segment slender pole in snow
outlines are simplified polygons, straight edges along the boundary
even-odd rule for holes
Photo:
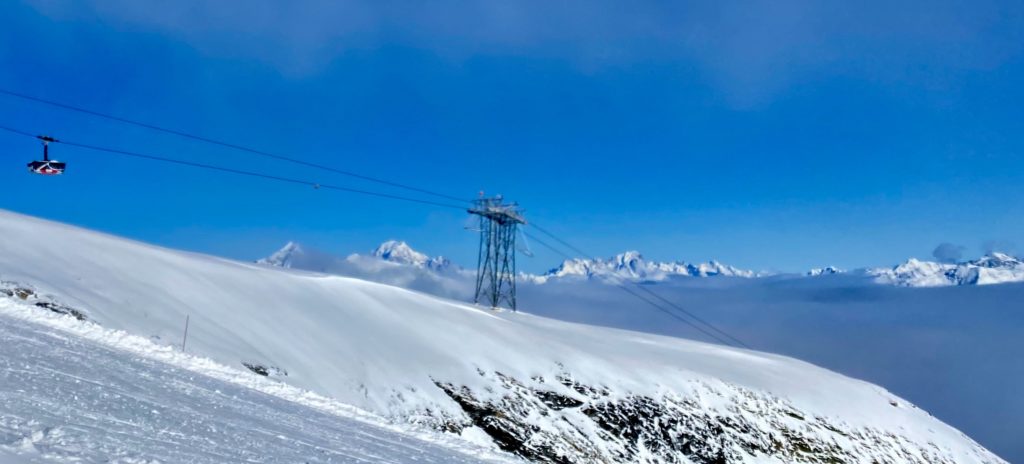
[[[189,315],[186,315],[186,321],[183,339],[182,346],[182,352],[186,351],[185,350],[185,346],[187,338],[188,329],[189,323]]]

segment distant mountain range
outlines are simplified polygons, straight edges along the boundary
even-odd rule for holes
[[[269,257],[256,261],[261,264],[319,272],[338,273],[366,278],[383,273],[390,275],[385,281],[393,283],[403,268],[411,270],[421,279],[434,280],[441,278],[461,280],[472,275],[473,270],[463,268],[440,256],[433,257],[412,248],[405,241],[387,240],[367,255],[353,254],[343,258],[307,249],[294,242],[290,242]],[[628,251],[606,259],[576,258],[566,260],[543,274],[520,273],[520,280],[537,284],[565,280],[579,280],[659,282],[678,277],[717,277],[754,278],[774,276],[778,273],[742,269],[715,261],[699,263],[648,261],[638,251]],[[805,273],[804,277],[823,277],[840,274],[865,276],[880,284],[910,287],[923,287],[994,284],[1024,281],[1024,260],[1002,253],[992,253],[978,259],[959,263],[941,263],[910,258],[907,262],[891,267],[870,268],[847,271],[831,266],[813,269]]]
[[[388,240],[367,254],[353,254],[343,257],[313,249],[291,241],[273,254],[256,262],[261,264],[278,267],[353,277],[425,292],[449,298],[465,300],[473,294],[475,271],[463,269],[444,257],[431,257],[415,250],[403,241]]]
[[[346,258],[342,258],[317,251],[310,250],[295,242],[288,242],[285,246],[267,257],[257,260],[257,263],[279,267],[318,271],[331,261],[357,261],[365,256],[353,253]],[[451,261],[443,257],[430,257],[413,249],[405,241],[389,240],[384,242],[372,251],[369,256],[383,261],[438,271],[445,271],[453,268]],[[313,262],[319,264],[314,266]]]
[[[702,277],[721,276],[752,278],[768,274],[740,269],[714,261],[694,264],[682,262],[667,262],[647,261],[638,251],[628,251],[607,259],[576,258],[563,261],[560,265],[539,276],[528,276],[531,280],[541,283],[550,279],[569,278],[578,278],[623,279],[637,281],[662,281],[674,276]]]
[[[924,287],[966,285],[985,285],[1024,281],[1024,261],[1006,254],[995,252],[978,259],[954,264],[941,263],[911,259],[904,263],[891,268],[880,268],[864,270],[866,274],[873,276],[878,283],[912,287]]]

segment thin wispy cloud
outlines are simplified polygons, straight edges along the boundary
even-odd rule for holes
[[[585,72],[649,62],[677,62],[684,68],[692,68],[734,104],[742,106],[766,102],[777,93],[810,79],[839,76],[875,81],[899,81],[943,85],[968,70],[993,68],[1021,53],[1023,46],[1024,7],[1015,2],[823,2],[802,0],[707,3],[576,1],[470,2],[318,1],[282,2],[263,0],[246,2],[244,9],[231,2],[204,2],[192,0],[169,2],[34,0],[29,2],[46,15],[76,18],[91,17],[117,27],[148,30],[171,35],[210,56],[259,59],[279,68],[283,74],[299,77],[320,72],[342,53],[391,46],[425,49],[451,60],[464,60],[479,56],[514,55],[569,61]]]

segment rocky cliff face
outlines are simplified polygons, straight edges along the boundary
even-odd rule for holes
[[[631,463],[644,462],[721,464],[747,462],[810,463],[908,463],[931,464],[961,462],[961,456],[938,443],[917,441],[892,430],[852,426],[840,420],[818,416],[771,395],[718,381],[693,381],[687,391],[666,390],[656,396],[625,394],[600,385],[586,385],[565,374],[550,379],[537,376],[524,382],[497,372],[479,372],[494,384],[482,391],[444,381],[435,382],[465,412],[461,416],[437,418],[434,427],[459,434],[471,428],[482,430],[503,450],[535,462],[566,463]],[[1003,462],[975,445],[973,462]],[[916,408],[894,397],[888,399],[891,408]]]

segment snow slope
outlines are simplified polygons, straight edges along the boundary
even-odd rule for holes
[[[940,280],[938,285],[922,288],[898,279],[882,282],[863,269],[847,271],[827,266],[804,274],[782,274],[754,279],[695,279],[684,277],[656,281],[657,293],[697,310],[699,315],[756,347],[785,354],[876,383],[900,394],[969,434],[1012,462],[1024,461],[1024,445],[1004,424],[1016,423],[1024,411],[1015,388],[1024,369],[1015,354],[1024,348],[1014,330],[1020,330],[1022,318],[1014,312],[1012,302],[1020,300],[1022,285],[988,285]],[[519,291],[520,308],[543,316],[570,321],[667,335],[703,337],[698,332],[652,308],[638,307],[636,298],[607,283],[620,281],[583,278],[551,279],[534,275],[521,275]],[[472,275],[430,273],[422,277],[423,268],[400,266],[367,256],[360,269],[382,269],[388,273],[356,270],[340,273],[405,287],[469,302],[473,299]],[[980,272],[1000,272],[1014,264],[1014,258],[994,253],[989,259],[967,261],[961,265],[983,267]],[[323,270],[298,261],[294,268]]]
[[[519,313],[496,313],[406,290],[349,278],[292,271],[163,249],[2,211],[0,218],[0,279],[33,286],[38,294],[79,310],[98,323],[172,344],[179,340],[185,316],[190,314],[189,349],[225,364],[254,363],[287,371],[286,381],[388,417],[473,436],[483,430],[500,447],[532,459],[684,462],[688,460],[799,462],[830,459],[891,462],[1003,462],[959,432],[881,388],[785,357],[671,338],[567,323]],[[53,247],[32,246],[39,243],[60,244]]]
[[[6,299],[0,300],[0,420],[0,462],[182,462],[219,464],[230,462],[465,463],[480,461],[450,448],[452,442],[432,443],[409,436],[369,414],[259,377],[156,345],[150,341],[35,309],[28,305]],[[481,453],[463,445],[464,452]]]

